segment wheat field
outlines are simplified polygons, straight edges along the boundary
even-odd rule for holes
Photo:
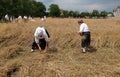
[[[77,21],[80,19],[66,18],[49,18],[48,17],[46,21],[42,21],[38,18],[35,18],[35,21],[22,22],[18,23],[0,23],[0,77],[120,77],[120,19],[118,18],[97,19],[83,19],[85,23],[89,26],[91,33],[91,42],[92,50],[88,52],[84,54],[85,53],[82,53],[80,44],[81,42],[81,38],[78,34],[79,28],[79,24],[78,26]],[[30,51],[33,40],[33,36],[35,29],[39,26],[43,26],[47,29],[50,34],[49,45],[49,50],[46,52],[41,51],[37,50],[35,52],[31,53]]]

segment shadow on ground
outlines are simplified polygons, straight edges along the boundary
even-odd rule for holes
[[[97,51],[97,49],[95,47],[91,46],[90,45],[88,52],[92,53]]]

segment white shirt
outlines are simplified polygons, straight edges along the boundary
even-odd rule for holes
[[[87,25],[88,24],[82,23],[80,26],[80,32],[89,32],[90,31]]]
[[[48,40],[48,36],[46,32],[44,27],[37,27],[35,33],[34,32],[35,42],[38,43],[39,43],[39,39],[41,39],[37,36],[42,36],[43,34],[43,36],[47,42]]]
[[[48,36],[44,27],[42,27],[43,33],[43,35],[46,41],[48,41]]]
[[[44,20],[46,20],[46,16],[44,16]]]
[[[9,17],[7,13],[5,16],[6,21],[7,20],[9,20]]]
[[[27,16],[22,17],[25,19],[27,19]]]
[[[19,16],[18,19],[22,19],[22,16]]]

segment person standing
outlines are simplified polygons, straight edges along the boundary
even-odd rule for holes
[[[40,51],[46,49],[47,52],[48,48],[48,39],[50,36],[47,30],[48,29],[46,29],[43,27],[37,27],[34,34],[34,43],[33,41],[31,52],[35,51],[33,50],[35,49],[39,49]]]
[[[23,17],[25,23],[26,22],[27,22],[28,17],[26,15]]]
[[[83,20],[78,20],[78,23],[80,26],[80,28],[78,33],[82,38],[81,42],[82,40],[81,44],[82,48],[82,52],[84,52],[85,53],[87,49],[88,49],[90,45],[91,39],[90,31],[88,25],[86,23],[85,24]]]
[[[9,21],[9,15],[7,13],[4,18],[5,18],[5,22],[8,23]]]
[[[22,16],[20,14],[17,19],[17,22],[20,23],[22,22]]]

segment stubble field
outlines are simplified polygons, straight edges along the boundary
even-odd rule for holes
[[[79,28],[79,24],[78,26],[77,21],[80,19],[66,18],[47,18],[47,20],[46,21],[42,21],[38,18],[36,18],[34,22],[32,21],[17,23],[0,23],[0,77],[120,77],[120,19],[118,18],[97,19],[83,19],[84,21],[89,27],[91,31],[91,47],[92,47],[90,51],[86,53],[82,53],[80,44],[81,40],[81,38],[78,34]],[[43,26],[47,29],[50,34],[49,45],[49,50],[46,52],[41,51],[37,50],[35,52],[31,53],[30,51],[33,40],[33,36],[35,29],[39,26]]]

